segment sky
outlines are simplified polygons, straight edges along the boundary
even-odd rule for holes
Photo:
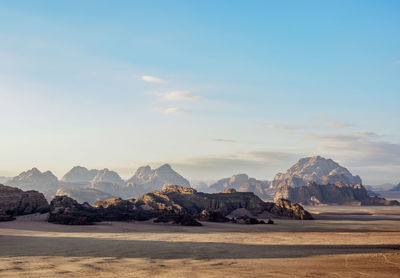
[[[13,176],[32,167],[51,171],[60,177],[72,167],[78,165],[94,168],[110,168],[126,178],[133,175],[137,167],[148,164],[154,167],[167,163],[188,179],[217,179],[243,172],[260,179],[271,180],[277,172],[284,172],[301,157],[319,155],[333,159],[362,178],[364,184],[399,183],[400,176],[400,1],[156,1],[6,1],[0,3],[0,175]]]

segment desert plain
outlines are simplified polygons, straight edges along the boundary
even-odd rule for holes
[[[202,227],[186,227],[170,224],[155,224],[150,221],[142,222],[103,222],[95,225],[79,226],[70,226],[53,224],[46,222],[46,215],[37,214],[18,217],[15,221],[0,223],[0,277],[197,277],[400,277],[400,207],[354,207],[328,206],[326,207],[307,207],[314,215],[316,220],[307,221],[291,220],[275,220],[275,225],[243,225],[228,223],[216,223],[204,222]]]

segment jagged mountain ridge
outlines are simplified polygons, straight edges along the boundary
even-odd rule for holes
[[[21,173],[17,176],[8,180],[5,184],[8,186],[16,187],[23,190],[35,190],[39,191],[44,194],[46,198],[50,198],[50,196],[54,195],[57,190],[59,186],[59,182],[57,177],[50,171],[42,172],[36,168],[33,168],[29,170]]]
[[[131,177],[127,182],[126,187],[130,188],[134,195],[130,197],[137,197],[146,193],[153,190],[161,190],[164,185],[173,184],[178,184],[185,187],[190,187],[190,182],[178,173],[172,169],[172,168],[169,164],[165,164],[153,170],[149,165],[142,167],[138,168],[134,176]]]

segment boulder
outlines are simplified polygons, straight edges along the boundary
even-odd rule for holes
[[[13,187],[2,185],[0,183],[0,210],[3,211],[3,215],[8,215],[15,216],[36,213],[44,213],[49,211],[49,205],[43,194],[33,190],[26,191]]]

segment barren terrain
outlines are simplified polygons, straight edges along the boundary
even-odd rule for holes
[[[45,215],[35,215],[19,217],[16,221],[0,223],[0,277],[192,277],[398,277],[400,272],[400,208],[367,207],[369,208],[348,207],[344,210],[340,207],[311,208],[319,220],[310,221],[276,220],[274,225],[242,225],[227,223],[215,223],[203,222],[203,227],[186,227],[168,224],[156,224],[149,222],[106,222],[88,226],[69,226],[50,224],[45,221]]]

